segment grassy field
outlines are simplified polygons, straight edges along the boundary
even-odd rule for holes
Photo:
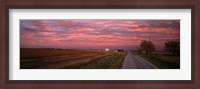
[[[158,67],[162,69],[180,69],[180,56],[178,56],[170,55],[169,53],[165,52],[155,52],[153,53],[149,56],[140,54],[139,56],[143,57],[145,59]]]
[[[123,62],[125,58],[125,55],[128,53],[124,52],[117,52],[109,56],[95,62],[82,67],[80,68],[87,69],[121,69],[122,67]]]
[[[54,49],[36,48],[21,48],[20,51],[20,68],[23,69],[81,69],[79,68],[88,69],[92,69],[91,65],[95,64],[95,63],[99,64],[93,68],[103,69],[112,68],[116,68],[120,69],[122,65],[126,52],[120,52],[108,51],[108,52],[101,50],[78,50],[60,49]],[[109,66],[110,67],[105,67],[105,66]]]

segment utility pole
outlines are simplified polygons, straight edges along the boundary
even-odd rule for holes
[[[150,47],[151,49],[150,44],[150,35],[149,38],[149,47],[148,52],[148,56],[150,56]]]

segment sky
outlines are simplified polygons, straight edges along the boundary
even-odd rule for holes
[[[52,48],[75,49],[103,49],[107,48],[114,49],[121,49],[132,50],[138,48],[142,40],[146,40],[150,39],[155,45],[156,50],[157,49],[163,49],[164,47],[164,43],[168,41],[174,40],[175,41],[180,41],[180,20],[20,20],[20,47],[23,48]]]

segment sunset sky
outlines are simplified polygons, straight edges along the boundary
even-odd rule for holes
[[[20,20],[20,44],[21,48],[55,48],[78,49],[102,49],[106,48],[115,49],[136,49],[136,47],[138,47],[142,40],[146,40],[150,37],[152,42],[155,44],[156,49],[163,49],[164,45],[164,42],[171,40],[181,41],[180,40],[180,20]]]

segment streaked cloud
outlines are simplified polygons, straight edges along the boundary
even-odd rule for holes
[[[108,48],[106,47],[112,48],[133,49],[137,47],[140,43],[142,40],[146,40],[150,37],[153,42],[156,46],[157,48],[161,48],[164,46],[164,42],[168,41],[169,40],[175,40],[180,41],[180,21],[178,20],[20,20],[20,42],[21,47],[30,47],[35,48],[33,47],[60,48],[76,48],[85,49],[83,48],[90,49],[95,49]]]

